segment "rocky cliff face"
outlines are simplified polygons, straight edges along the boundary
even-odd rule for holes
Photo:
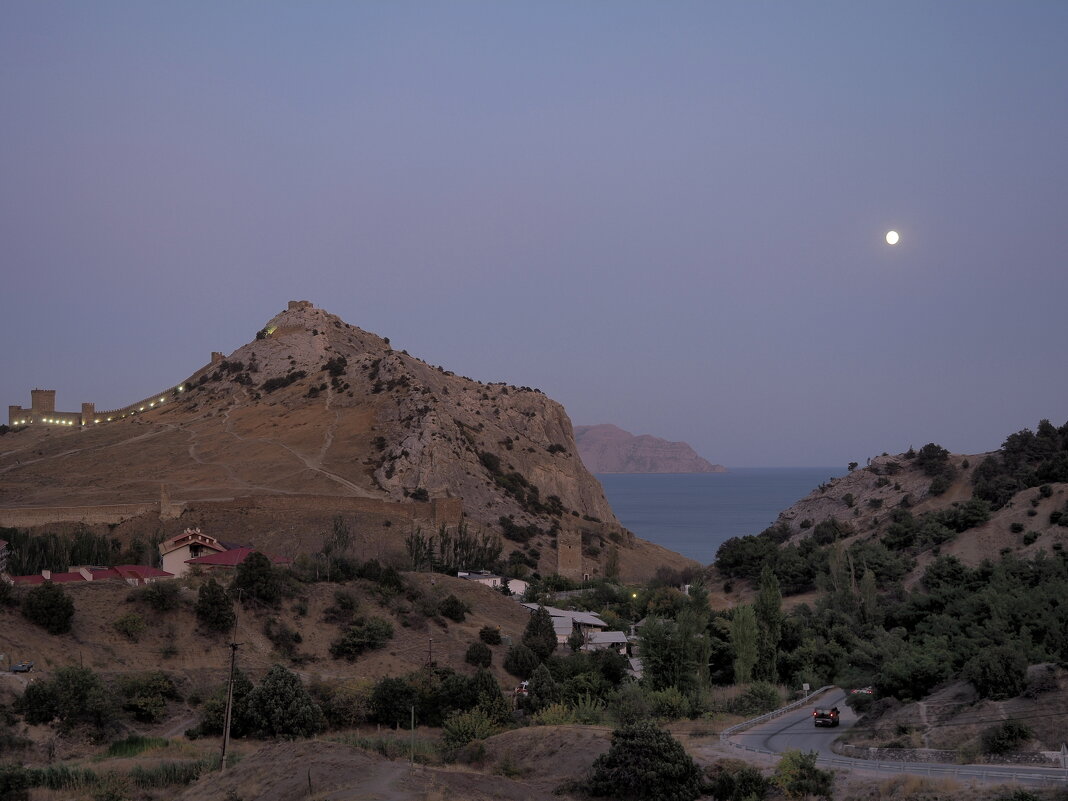
[[[4,441],[13,448],[0,455],[0,506],[66,506],[125,503],[159,498],[161,484],[175,501],[212,502],[255,495],[342,496],[397,501],[461,498],[467,520],[485,531],[502,534],[521,544],[528,559],[553,572],[558,530],[581,535],[586,572],[596,573],[612,547],[646,549],[660,563],[678,567],[688,560],[638,540],[619,525],[597,481],[581,462],[568,416],[560,405],[531,388],[475,381],[392,349],[387,341],[308,304],[298,303],[271,319],[251,342],[178,384],[162,404],[142,414],[79,431],[25,430]]]
[[[574,430],[581,459],[592,473],[707,473],[726,472],[726,468],[721,465],[713,464],[701,457],[688,445],[682,442],[672,442],[648,435],[635,436],[610,423],[591,426],[576,426]]]

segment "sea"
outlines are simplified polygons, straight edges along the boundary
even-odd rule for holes
[[[734,468],[725,473],[693,474],[597,474],[608,500],[619,521],[636,535],[705,564],[713,562],[719,545],[732,537],[757,534],[774,523],[780,513],[830,479],[844,475],[846,468],[803,467],[799,468]]]

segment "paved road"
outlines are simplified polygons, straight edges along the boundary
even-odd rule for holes
[[[831,742],[856,723],[857,717],[845,704],[845,691],[835,688],[808,704],[728,737],[727,742],[735,748],[758,754],[776,754],[789,749],[817,752],[819,765],[872,775],[891,775],[906,774],[1002,784],[1011,783],[1046,786],[1068,784],[1068,772],[1062,769],[1009,765],[966,765],[865,760],[848,758],[835,754],[831,749]],[[811,717],[813,706],[839,706],[842,724],[836,728],[815,727]]]

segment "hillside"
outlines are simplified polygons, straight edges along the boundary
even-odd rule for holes
[[[33,424],[0,438],[0,525],[21,526],[70,520],[109,526],[126,538],[168,536],[191,524],[229,532],[229,539],[242,540],[286,554],[315,551],[336,515],[343,514],[368,547],[398,551],[408,531],[458,523],[460,509],[469,525],[487,533],[505,533],[530,563],[555,573],[558,534],[574,539],[576,556],[568,568],[574,575],[602,573],[610,544],[618,549],[621,574],[642,578],[660,566],[681,567],[687,559],[637,539],[619,525],[599,484],[578,458],[571,422],[561,406],[533,388],[476,382],[391,348],[387,340],[353,326],[306,302],[298,301],[270,320],[247,344],[209,364],[160,395],[160,401],[121,417],[76,429]]]
[[[590,426],[576,426],[574,430],[580,458],[592,473],[712,473],[727,472],[725,467],[711,463],[701,457],[686,443],[669,441],[648,435],[634,435],[610,423]]]

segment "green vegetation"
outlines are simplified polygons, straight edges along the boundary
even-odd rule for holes
[[[393,637],[393,627],[388,621],[377,617],[359,617],[348,626],[338,639],[331,643],[330,652],[335,659],[343,658],[352,661],[368,651],[383,647]]]
[[[805,753],[792,750],[785,751],[775,769],[771,782],[776,787],[789,799],[817,796],[827,799],[831,798],[834,779],[834,772],[822,770],[816,767],[817,752]]]
[[[267,380],[259,387],[264,391],[269,393],[278,389],[286,387],[307,376],[306,371],[302,370],[291,371],[283,376],[275,377]]]
[[[55,635],[69,632],[74,614],[74,603],[59,585],[47,581],[29,590],[22,602],[22,613],[28,620]]]
[[[999,451],[987,457],[975,470],[972,477],[975,497],[989,502],[994,510],[1001,508],[1017,493],[1025,489],[1055,482],[1068,482],[1068,422],[1059,428],[1052,425],[1049,420],[1041,420],[1035,432],[1025,429],[1007,437]]]
[[[209,632],[221,633],[230,631],[234,625],[236,616],[229,594],[214,578],[211,578],[198,589],[198,599],[195,606],[195,614],[200,625]]]
[[[627,801],[693,801],[701,795],[701,773],[697,766],[678,741],[651,722],[641,722],[624,726],[614,731],[610,750],[596,759],[586,784],[586,791],[591,795]]]

